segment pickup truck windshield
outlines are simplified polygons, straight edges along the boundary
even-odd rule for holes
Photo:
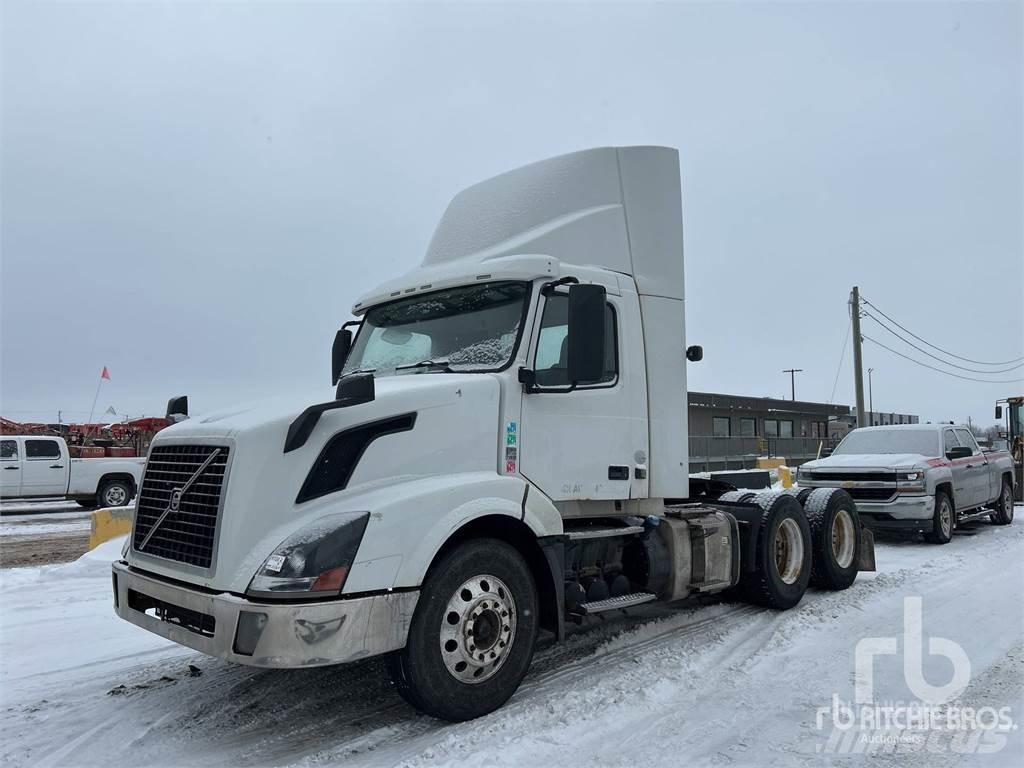
[[[430,361],[434,363],[397,371],[403,373],[447,371],[483,371],[500,369],[509,364],[519,337],[529,294],[529,282],[490,282],[451,289],[398,300],[372,308],[367,313],[342,373],[372,370],[380,376],[395,373],[396,369]]]
[[[918,454],[929,457],[937,457],[942,455],[939,449],[937,432],[928,430],[856,430],[848,434],[834,451],[832,455],[853,454]]]

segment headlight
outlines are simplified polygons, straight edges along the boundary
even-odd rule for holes
[[[297,593],[318,595],[339,594],[343,587],[369,519],[369,512],[348,512],[323,517],[288,537],[264,562],[252,580],[247,591],[250,596],[284,596]]]
[[[914,470],[910,471],[902,471],[896,473],[898,491],[913,491],[918,492],[924,489],[925,483],[925,474],[923,470]]]

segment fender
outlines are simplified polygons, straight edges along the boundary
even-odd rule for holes
[[[416,479],[391,485],[346,500],[345,508],[370,510],[371,517],[342,594],[419,587],[434,556],[455,532],[473,520],[488,515],[505,515],[523,521],[538,538],[562,534],[563,530],[561,516],[547,497],[520,477],[499,475],[490,471]]]

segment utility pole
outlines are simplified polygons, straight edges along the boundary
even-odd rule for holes
[[[864,426],[864,403],[862,361],[862,339],[860,331],[860,303],[859,288],[855,285],[851,291],[850,306],[853,340],[853,351],[855,382],[855,389],[857,416],[857,427]]]
[[[791,377],[791,399],[795,402],[795,372],[802,372],[802,369],[785,369],[781,372],[785,373],[789,373]]]
[[[869,367],[868,369],[869,385],[869,403],[868,410],[870,415],[869,418],[872,426],[874,426],[873,396],[872,378],[873,368]]]

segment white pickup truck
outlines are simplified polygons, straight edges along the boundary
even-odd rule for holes
[[[138,489],[145,460],[141,458],[71,458],[65,440],[59,437],[39,436],[5,436],[0,439],[0,495],[4,500],[21,499],[64,498],[77,501],[83,506],[121,507],[131,501]]]
[[[949,425],[920,425],[916,424],[859,428],[849,433],[829,457],[806,463],[798,468],[798,483],[801,488],[844,488],[855,499],[863,523],[873,528],[924,533],[926,540],[940,544],[949,542],[958,523],[987,516],[997,525],[1009,525],[1013,518],[1013,463],[1006,451],[984,452],[968,429]]]

